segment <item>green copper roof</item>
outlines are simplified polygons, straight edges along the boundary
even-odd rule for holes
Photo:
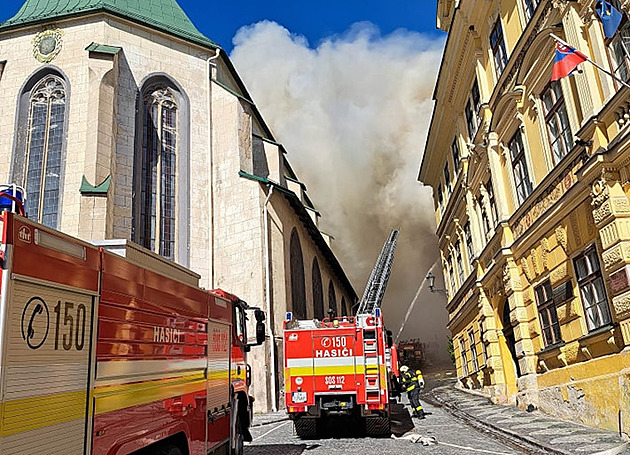
[[[28,24],[36,23],[95,12],[108,12],[147,26],[153,28],[158,29],[203,45],[215,48],[220,47],[199,32],[175,0],[26,0],[21,8],[14,17],[0,24],[0,30]]]

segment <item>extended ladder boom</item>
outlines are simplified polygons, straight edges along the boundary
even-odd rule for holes
[[[384,245],[370,276],[356,314],[371,314],[376,308],[380,308],[381,303],[385,293],[390,274],[394,256],[399,230],[393,229],[390,234]]]

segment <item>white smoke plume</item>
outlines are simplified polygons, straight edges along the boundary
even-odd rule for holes
[[[234,39],[234,48],[231,58],[277,139],[285,145],[289,159],[299,178],[307,185],[309,195],[322,215],[321,228],[335,237],[333,247],[360,297],[384,241],[393,227],[401,230],[394,266],[383,306],[386,324],[396,334],[401,326],[408,308],[429,269],[438,258],[431,190],[416,181],[433,106],[432,95],[444,41],[403,29],[382,37],[377,27],[369,23],[355,23],[345,34],[328,38],[313,48],[304,37],[296,35],[274,22],[264,21],[240,29]],[[445,356],[447,333],[443,295],[429,293],[425,286],[402,333],[401,339],[420,338],[423,342],[439,344],[438,351]]]

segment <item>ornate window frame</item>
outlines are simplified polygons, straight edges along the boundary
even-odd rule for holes
[[[173,131],[168,128],[160,129],[161,133],[175,133],[176,140],[173,171],[174,187],[170,187],[162,178],[156,178],[156,181],[168,188],[176,207],[165,207],[167,215],[171,216],[174,231],[172,255],[164,255],[184,266],[189,266],[190,209],[190,102],[183,88],[171,77],[162,73],[156,73],[147,77],[142,81],[136,102],[136,126],[133,175],[132,232],[131,239],[161,255],[160,242],[156,241],[151,246],[143,235],[143,207],[143,186],[144,178],[150,170],[146,168],[145,155],[147,151],[146,127],[148,116],[148,102],[157,103],[164,107],[176,106],[176,119]],[[152,226],[145,224],[144,235]],[[163,138],[158,138],[160,147],[164,146]],[[155,216],[160,216],[160,211],[156,209]],[[151,228],[159,234],[159,230],[154,226]],[[155,221],[155,226],[161,224]]]
[[[21,88],[18,96],[17,111],[14,131],[16,131],[10,171],[10,180],[26,189],[26,210],[37,200],[37,217],[28,213],[29,217],[50,227],[57,228],[61,225],[67,150],[67,139],[71,93],[69,80],[61,70],[53,66],[44,66],[29,76]],[[40,104],[46,102],[46,117],[44,127],[38,134],[43,134],[40,159],[46,170],[39,175],[40,185],[38,191],[39,197],[34,201],[32,193],[37,189],[29,184],[28,173],[33,178],[37,170],[34,166],[35,158],[32,154],[33,126],[33,101],[37,96]],[[63,112],[55,128],[50,125],[50,117],[54,103],[53,98],[59,100],[59,96],[63,96]],[[57,180],[56,188],[50,187],[47,195],[45,189],[48,178]],[[51,141],[55,141],[55,155],[50,154]],[[61,130],[56,129],[60,123],[62,126]],[[55,209],[50,208],[54,203]]]

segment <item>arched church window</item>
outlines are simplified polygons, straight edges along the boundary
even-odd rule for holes
[[[156,87],[144,93],[143,102],[142,165],[140,191],[140,220],[137,241],[143,246],[169,259],[175,260],[176,208],[176,157],[178,145],[178,106],[173,92],[167,87]]]
[[[28,115],[28,124],[25,159],[25,171],[22,177],[22,183],[26,192],[25,210],[29,218],[50,227],[57,228],[60,208],[60,193],[62,166],[62,153],[65,128],[66,96],[66,89],[63,79],[53,74],[47,74],[36,83],[30,92]]]
[[[329,301],[328,316],[331,317],[336,317],[338,316],[336,296],[335,289],[332,281],[329,281],[328,295]]]
[[[290,242],[290,259],[292,308],[294,315],[296,319],[306,319],[306,305],[305,284],[303,258],[299,236],[295,227],[291,233]]]
[[[313,303],[314,307],[314,318],[321,320],[325,317],[323,291],[322,283],[321,274],[317,259],[313,259],[312,274]]]

